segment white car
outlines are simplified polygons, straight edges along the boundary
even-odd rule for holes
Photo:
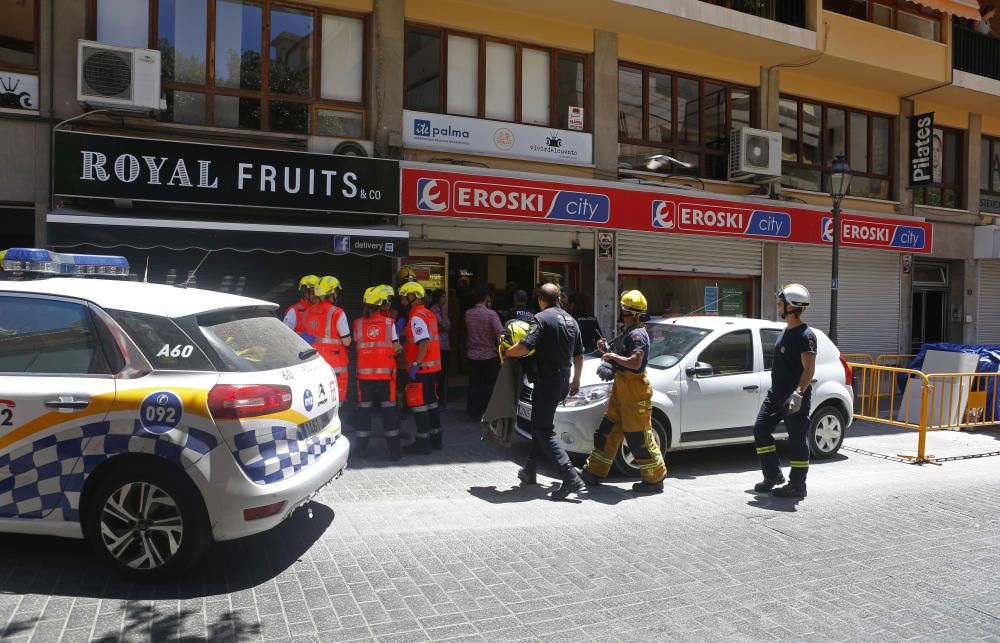
[[[757,319],[706,316],[652,320],[646,326],[651,342],[647,375],[653,387],[653,428],[659,444],[668,451],[753,442],[752,428],[761,404],[770,387],[770,372],[774,346],[785,324]],[[853,398],[850,369],[835,345],[821,331],[814,329],[819,344],[813,387],[809,440],[813,459],[829,458],[840,449],[846,428],[853,422]],[[595,374],[601,359],[589,355],[584,361],[580,393],[559,404],[555,418],[555,431],[570,455],[588,455],[593,447],[593,435],[604,415],[612,383],[601,381]],[[518,410],[518,433],[529,438],[531,385],[522,387]],[[638,469],[624,441],[615,462],[617,471],[625,475],[638,475]],[[786,437],[783,425],[779,425],[780,437]]]
[[[212,540],[225,541],[268,530],[281,522],[345,469],[350,444],[341,434],[336,377],[329,365],[302,339],[273,315],[275,304],[217,292],[117,280],[54,277],[35,281],[0,282],[0,531],[85,538],[111,566],[131,577],[152,578],[176,572],[195,562]],[[11,250],[2,262],[6,271],[40,266],[42,261],[18,263]],[[49,264],[50,272],[68,272],[65,265]],[[50,255],[70,263],[76,255]]]

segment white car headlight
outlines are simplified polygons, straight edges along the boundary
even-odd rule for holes
[[[560,403],[560,406],[567,407],[578,407],[591,405],[602,401],[606,399],[610,396],[612,386],[610,383],[582,386],[577,395],[568,397],[567,399]]]

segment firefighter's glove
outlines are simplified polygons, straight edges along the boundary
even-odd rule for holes
[[[800,411],[803,403],[803,395],[797,391],[794,391],[785,402],[785,408],[788,414],[794,414]]]
[[[418,367],[416,363],[409,366],[408,372],[408,376],[410,380],[415,380],[417,375]]]
[[[597,369],[597,376],[603,381],[613,381],[615,374],[615,370],[613,365],[608,362],[602,362]]]

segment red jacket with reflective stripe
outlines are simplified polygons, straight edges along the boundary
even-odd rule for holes
[[[388,380],[392,378],[396,366],[395,353],[393,348],[392,335],[393,322],[390,318],[380,315],[374,315],[369,318],[360,318],[355,321],[354,330],[354,341],[357,348],[357,380]]]
[[[306,333],[315,338],[313,345],[338,374],[343,372],[346,374],[349,360],[347,351],[337,330],[339,319],[345,314],[343,310],[328,301],[321,301],[310,308],[306,316]]]
[[[429,331],[430,338],[415,338],[408,318],[405,328],[406,342],[404,352],[405,360],[408,365],[416,361],[419,350],[417,343],[418,340],[422,341],[426,339],[429,343],[423,359],[418,367],[418,372],[422,373],[437,372],[441,370],[441,355],[437,321],[435,315],[421,304],[416,304],[411,307],[410,318],[417,317],[423,320]]]

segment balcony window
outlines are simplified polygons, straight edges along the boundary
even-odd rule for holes
[[[666,174],[686,174],[721,180],[727,179],[728,138],[732,129],[751,125],[754,120],[753,89],[629,64],[619,65],[619,164],[621,168],[660,172]]]
[[[876,24],[888,28],[897,30],[930,40],[941,41],[941,31],[942,14],[938,11],[907,0],[823,0],[824,9]]]
[[[37,69],[38,0],[0,0],[0,31],[0,69],[15,71],[33,71]]]
[[[797,0],[702,0],[712,4],[786,24],[799,27],[805,27],[805,2]]]
[[[160,117],[167,122],[232,128],[351,137],[365,137],[365,83],[366,17],[314,8],[284,6],[270,0],[95,0],[94,33],[99,41],[129,46],[158,48],[161,52],[163,89],[168,109]]]
[[[792,188],[823,192],[829,187],[827,178],[834,159],[840,153],[844,153],[854,173],[850,189],[852,196],[869,198],[888,199],[892,197],[892,117],[885,116],[789,97],[781,97],[779,104],[779,124],[782,135],[783,185]]]
[[[582,55],[431,27],[410,25],[406,28],[405,107],[410,110],[523,123],[568,130],[570,108],[584,108],[585,117],[589,118],[585,83],[586,65]]]
[[[956,17],[953,21],[953,65],[954,69],[982,76],[996,80],[1000,80],[1000,38],[993,35],[989,23],[982,24],[978,21],[971,21]],[[980,32],[976,29],[984,29],[986,33]]]
[[[913,193],[914,204],[925,205],[959,209],[964,207],[963,200],[964,170],[963,131],[938,127],[933,132],[932,145],[932,183],[929,187],[914,188]]]

